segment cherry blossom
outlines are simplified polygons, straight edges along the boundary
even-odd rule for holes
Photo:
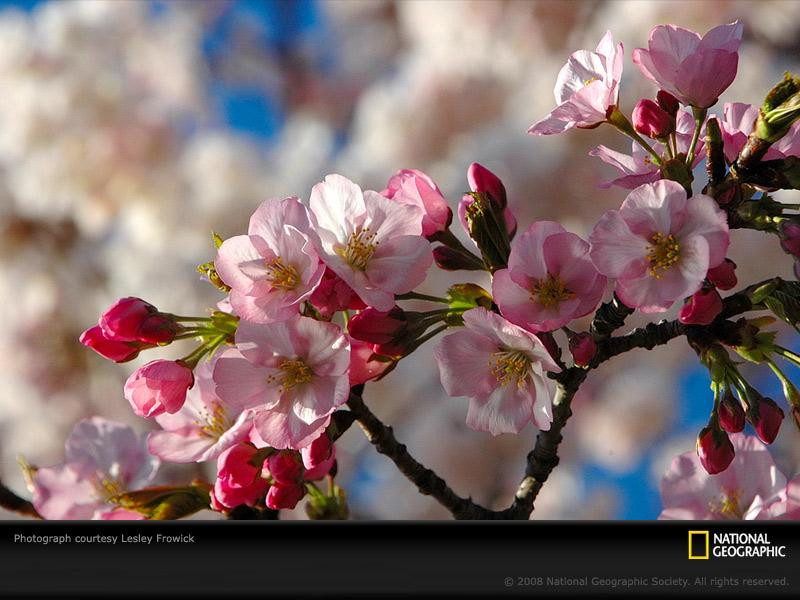
[[[380,193],[384,196],[393,200],[419,208],[423,212],[422,225],[422,235],[427,238],[448,228],[452,220],[452,212],[440,190],[429,176],[420,171],[411,169],[404,169],[399,171],[388,180],[387,187]]]
[[[733,162],[747,142],[747,138],[753,130],[758,116],[758,107],[746,103],[734,102],[723,104],[723,117],[720,123],[723,137],[725,156],[729,162]],[[800,156],[800,121],[791,126],[789,132],[771,145],[762,160],[773,160],[790,156]]]
[[[165,412],[170,413],[175,413],[179,411],[185,402],[187,392],[194,382],[193,370],[184,362],[158,359],[146,364],[135,371],[127,380],[124,387],[124,395],[137,415],[148,418],[157,416]]]

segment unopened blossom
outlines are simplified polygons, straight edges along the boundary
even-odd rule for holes
[[[673,131],[675,123],[675,118],[664,110],[655,101],[648,99],[642,99],[636,105],[632,113],[632,124],[637,132],[653,139],[664,138]]]
[[[299,312],[299,305],[309,297],[320,282],[324,269],[315,248],[315,236],[312,232],[306,208],[294,196],[282,199],[274,198],[263,202],[251,217],[247,234],[226,239],[218,250],[215,265],[219,277],[231,288],[230,301],[235,313],[243,319],[264,323],[281,320]]]
[[[723,104],[723,117],[720,123],[724,147],[724,154],[729,162],[734,162],[744,147],[750,134],[753,132],[758,115],[758,107],[745,103],[736,102]],[[800,122],[795,122],[790,128],[788,133],[770,145],[762,160],[771,160],[800,155]]]
[[[692,451],[677,456],[662,479],[660,489],[664,508],[658,519],[701,520],[735,520],[764,518],[764,512],[769,505],[783,500],[785,494],[786,478],[777,468],[768,450],[757,438],[739,433],[730,434],[730,440],[735,450],[735,456],[727,469],[719,474],[709,475],[701,465],[696,453]]]
[[[513,240],[507,269],[498,270],[493,277],[493,297],[504,317],[513,323],[534,332],[554,330],[594,310],[600,302],[606,286],[606,278],[598,272],[589,255],[590,249],[589,244],[557,223],[549,221],[538,221]]]
[[[572,54],[558,75],[554,90],[555,100],[558,105],[552,112],[529,128],[527,132],[536,135],[548,135],[560,133],[574,127],[590,128],[605,122],[610,109],[617,105],[620,79],[622,74],[624,53],[622,43],[615,44],[610,30],[602,38],[595,51],[580,50]]]
[[[301,457],[298,452],[291,450],[284,450],[269,456],[265,462],[264,468],[273,479],[276,482],[280,484],[294,484],[302,481],[305,468]]]
[[[226,508],[233,508],[242,504],[252,506],[265,495],[269,483],[261,477],[261,465],[253,464],[258,451],[255,447],[247,443],[240,443],[230,447],[218,456],[217,463],[217,476],[213,490],[213,502]]]
[[[350,365],[348,373],[351,386],[361,384],[379,377],[395,364],[386,357],[382,360],[376,357],[373,344],[350,338],[351,354]]]
[[[780,232],[780,244],[783,250],[796,258],[800,257],[800,224],[789,221],[781,223]]]
[[[323,465],[328,464],[331,459],[335,457],[335,447],[331,439],[327,433],[323,433],[308,445],[301,449],[301,455],[304,466],[308,470],[315,469]]]
[[[273,510],[288,509],[293,509],[297,504],[305,495],[305,487],[301,484],[274,484],[269,487],[265,501],[267,507]]]
[[[80,343],[91,349],[104,358],[119,363],[126,362],[136,358],[141,350],[150,346],[136,342],[126,342],[109,339],[105,336],[101,327],[97,325],[88,329],[82,333],[79,339]]]
[[[252,425],[251,415],[246,412],[243,405],[232,402],[225,402],[218,397],[215,390],[216,385],[212,377],[215,360],[203,360],[195,369],[195,384],[187,393],[185,402],[179,411],[173,414],[165,412],[156,416],[155,421],[162,429],[151,432],[148,437],[148,448],[151,453],[165,461],[180,463],[193,462],[203,462],[217,458],[221,452],[245,439]]]
[[[498,214],[502,214],[502,218],[509,238],[514,237],[517,227],[516,218],[508,206],[506,190],[500,178],[490,170],[479,163],[475,162],[468,167],[467,178],[470,191],[474,194],[483,195],[487,197],[495,208]],[[465,194],[457,207],[459,220],[466,232],[471,235],[470,229],[467,219],[467,209],[477,199],[471,194]]]
[[[423,172],[413,169],[403,169],[394,174],[388,181],[387,186],[380,194],[393,200],[419,208],[423,212],[422,225],[422,235],[428,238],[438,232],[446,231],[452,220],[452,211],[442,193],[430,177]]]
[[[128,426],[99,417],[92,417],[78,422],[65,442],[65,462],[56,466],[37,469],[32,476],[33,500],[34,507],[44,518],[57,520],[127,518],[132,517],[114,513],[120,508],[108,501],[116,495],[145,488],[154,477],[159,465],[158,459],[148,454],[144,441]]]
[[[614,186],[630,189],[661,179],[661,173],[659,167],[654,163],[650,154],[635,141],[631,145],[631,153],[627,154],[614,150],[603,145],[598,146],[590,151],[588,155],[596,157],[619,171],[621,176],[600,184],[600,188],[608,188]],[[694,126],[694,119],[687,110],[677,112],[675,136],[678,153],[687,154],[690,148]],[[701,136],[696,145],[693,167],[700,163],[704,156],[704,142],[701,128]],[[662,156],[665,154],[665,146],[656,140],[652,145],[656,153]]]
[[[738,281],[735,272],[737,265],[731,260],[727,258],[722,262],[709,270],[707,274],[707,278],[714,286],[723,291],[732,289],[737,285]]]
[[[732,461],[735,455],[735,449],[727,434],[719,428],[715,426],[706,426],[701,430],[696,442],[696,453],[704,469],[710,474],[716,474],[725,471]]]
[[[154,417],[166,412],[171,414],[179,411],[185,402],[187,393],[194,383],[193,371],[184,361],[174,361],[158,359],[147,363],[130,375],[124,386],[124,395],[137,415],[147,418]]]
[[[336,312],[344,310],[360,310],[366,308],[366,305],[352,289],[349,285],[342,280],[334,271],[326,267],[321,280],[308,300],[319,312],[323,318],[328,319]]]
[[[169,343],[173,340],[178,330],[179,326],[170,315],[160,313],[155,306],[143,300],[133,297],[127,297],[118,300],[100,316],[99,323],[105,337],[111,340],[126,342],[139,342],[151,344]]]
[[[739,21],[711,29],[703,37],[692,31],[673,25],[660,25],[653,28],[649,36],[647,49],[638,48],[633,51],[633,61],[644,75],[663,90],[667,91],[684,104],[700,108],[706,108],[716,103],[719,96],[734,80],[738,66],[738,50],[742,40],[743,25]]]
[[[327,175],[324,181],[315,185],[310,196],[310,207],[319,239],[321,257],[330,268],[355,291],[366,304],[381,310],[391,310],[395,295],[411,291],[423,281],[433,260],[430,243],[422,236],[422,211],[417,207],[390,200],[373,191],[362,191],[356,184],[340,175]]]
[[[767,444],[772,444],[776,439],[785,415],[783,411],[773,399],[753,394],[748,399],[747,419],[753,427],[756,434],[761,441]]]
[[[569,339],[569,348],[576,366],[587,366],[594,358],[597,352],[597,345],[593,335],[589,331],[572,335]]]
[[[511,323],[499,315],[482,308],[476,308],[463,313],[465,327],[445,336],[434,350],[443,387],[450,396],[465,396],[470,398],[466,425],[478,431],[486,431],[494,435],[502,433],[519,433],[524,426],[531,422],[541,429],[548,430],[553,419],[552,410],[553,384],[546,374],[560,370],[540,340],[533,334]]]
[[[348,369],[350,361],[350,344],[338,325],[305,317],[297,316],[285,321],[266,324],[256,324],[245,321],[240,322],[236,334],[236,347],[226,350],[217,361],[213,375],[218,397],[224,402],[252,408],[254,428],[260,441],[275,448],[300,448],[315,439],[328,424],[332,412],[347,400],[349,393]]]
[[[726,390],[721,397],[718,408],[718,420],[721,428],[728,433],[735,433],[740,432],[744,429],[745,421],[745,412],[740,402],[730,390]]]
[[[670,180],[661,180],[654,183],[642,185],[630,193],[619,210],[607,211],[595,226],[590,236],[591,258],[601,273],[616,280],[616,293],[626,305],[646,313],[664,312],[676,301],[694,293],[700,288],[709,268],[719,265],[725,258],[729,243],[729,234],[726,216],[711,197],[699,194],[688,199],[682,185]]]
[[[710,325],[723,310],[723,303],[718,291],[713,288],[709,288],[696,291],[681,308],[678,315],[680,322],[684,324],[695,325]]]

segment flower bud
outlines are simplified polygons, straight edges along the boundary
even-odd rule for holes
[[[305,488],[303,485],[293,484],[286,485],[275,483],[269,487],[266,497],[266,506],[271,509],[275,510],[286,509],[293,509],[297,504],[305,495]]]
[[[137,415],[148,418],[157,416],[165,412],[173,414],[181,409],[186,399],[186,392],[194,385],[194,378],[192,370],[183,361],[172,361],[160,359],[149,362],[141,367],[130,376],[124,385],[124,395]]]
[[[760,396],[749,399],[749,405],[747,413],[747,417],[754,429],[759,439],[764,443],[769,444],[773,443],[777,436],[783,419],[785,415],[783,411],[772,399]]]
[[[358,385],[377,378],[383,375],[395,365],[396,363],[388,358],[384,360],[378,360],[375,356],[372,344],[353,339],[351,337],[351,348],[349,374],[349,380],[350,386]]]
[[[726,433],[720,430],[710,426],[706,426],[701,431],[697,439],[696,450],[701,463],[705,470],[712,475],[722,472],[729,466],[735,456],[735,452],[732,444]]]
[[[480,194],[487,194],[494,203],[501,209],[505,209],[507,205],[507,196],[505,188],[499,177],[483,166],[478,163],[473,163],[468,167],[467,177],[468,183],[471,191]]]
[[[569,338],[569,348],[576,366],[584,367],[589,365],[596,354],[597,350],[597,345],[592,334],[586,332],[573,335]]]
[[[107,339],[99,325],[90,328],[83,332],[79,338],[80,343],[90,348],[106,359],[119,363],[129,361],[137,357],[141,349],[146,346],[139,343],[124,342]]]
[[[298,452],[291,450],[283,450],[268,457],[265,463],[264,468],[268,475],[272,477],[275,483],[287,485],[297,484],[302,481],[304,470],[303,463]]]
[[[721,428],[728,433],[735,433],[740,432],[744,429],[745,421],[745,412],[740,403],[728,388],[723,395],[718,407],[718,418]]]
[[[737,279],[735,271],[737,265],[731,260],[727,258],[724,261],[714,268],[708,270],[707,275],[708,280],[720,290],[729,290],[734,288],[737,284]]]
[[[431,178],[421,171],[405,169],[398,172],[390,178],[386,189],[381,192],[382,195],[393,200],[419,208],[423,212],[422,223],[422,235],[428,238],[438,232],[442,232],[448,229],[452,221],[452,212],[441,192]]]
[[[659,90],[657,94],[657,102],[660,108],[673,117],[677,115],[680,105],[679,101],[671,94],[663,90]]]
[[[671,115],[663,109],[655,102],[649,99],[643,99],[638,102],[633,111],[632,116],[632,120],[634,128],[637,132],[648,137],[656,139],[658,138],[662,139],[669,135],[675,129],[675,117]]]
[[[711,288],[709,289],[702,289],[694,294],[681,308],[678,315],[679,321],[684,324],[691,325],[707,325],[713,322],[716,317],[720,314],[723,308],[722,300],[716,289]]]
[[[781,226],[780,236],[781,240],[780,243],[783,250],[787,253],[795,257],[800,257],[800,224],[792,222],[784,222]]]
[[[258,451],[254,446],[246,443],[240,443],[228,449],[219,456],[217,460],[218,475],[211,496],[211,506],[216,510],[233,508],[242,504],[252,506],[266,493],[268,482],[260,476],[261,466],[256,464]]]
[[[314,307],[319,311],[324,318],[329,318],[336,312],[342,310],[360,310],[366,308],[366,304],[359,297],[334,271],[327,267],[319,284],[312,294],[309,300]]]
[[[141,342],[155,345],[172,342],[180,327],[171,316],[159,313],[156,307],[138,298],[128,297],[119,300],[103,313],[99,319],[99,323],[104,335],[108,339],[120,342]]]
[[[334,445],[327,433],[322,434],[307,446],[301,449],[302,462],[306,469],[312,469],[327,461],[332,457],[334,450]]]
[[[388,312],[379,311],[371,307],[361,311],[350,319],[348,326],[348,331],[351,337],[378,345],[388,344],[403,335],[408,330],[408,319],[405,312],[399,306],[395,306]]]
[[[437,246],[433,251],[434,260],[437,266],[441,269],[449,271],[460,270],[484,270],[485,267],[482,261],[473,255],[445,246]]]

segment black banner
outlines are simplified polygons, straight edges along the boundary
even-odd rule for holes
[[[386,522],[51,522],[12,521],[0,523],[0,597],[38,596],[137,597],[157,591],[174,595],[233,597],[244,594],[260,598],[287,597],[322,597],[477,596],[584,597],[753,596],[799,596],[800,587],[800,524],[773,522],[535,522],[520,523]]]

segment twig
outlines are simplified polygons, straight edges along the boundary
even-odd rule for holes
[[[0,506],[6,510],[30,517],[41,519],[41,517],[31,502],[20,497],[0,482]]]

